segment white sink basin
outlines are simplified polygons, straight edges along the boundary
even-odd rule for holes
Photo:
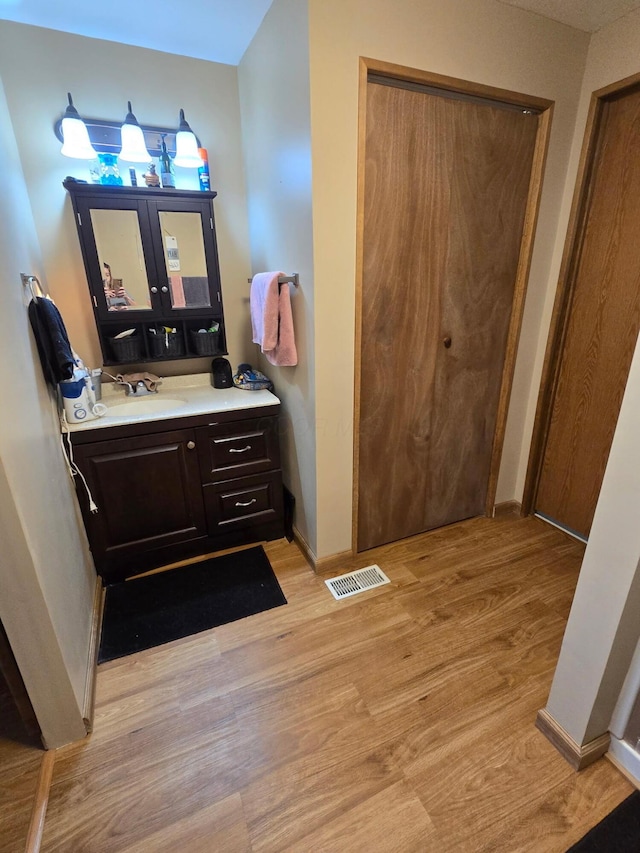
[[[125,402],[107,406],[106,416],[143,416],[172,411],[180,408],[184,406],[187,401],[177,398],[153,397],[145,397],[141,399],[130,399]]]

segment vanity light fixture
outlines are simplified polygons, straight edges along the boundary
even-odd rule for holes
[[[176,136],[176,155],[174,159],[174,164],[181,167],[194,168],[202,167],[203,163],[198,151],[198,143],[195,135],[191,129],[185,118],[184,110],[180,108],[180,124]]]
[[[61,132],[63,139],[63,144],[61,152],[65,156],[77,159],[93,159],[97,157],[97,153],[91,143],[86,125],[78,113],[73,103],[71,94],[68,92],[68,105],[61,122]]]
[[[131,109],[131,103],[127,102],[129,111],[123,124],[118,121],[84,117],[80,118],[69,95],[69,108],[54,124],[54,133],[62,145],[62,153],[73,158],[94,159],[100,154],[112,154],[124,161],[146,163],[160,156],[163,140],[172,159],[177,165],[189,168],[201,168],[204,163],[197,152],[201,144],[184,117],[184,111],[180,109],[180,125],[179,129],[139,124]],[[177,141],[180,137],[180,151],[177,150]],[[81,145],[76,141],[82,134]]]
[[[118,157],[125,161],[139,163],[149,163],[152,157],[146,147],[143,132],[135,116],[132,112],[132,107],[131,102],[128,102],[128,112],[124,122],[121,128],[121,135],[122,147]]]

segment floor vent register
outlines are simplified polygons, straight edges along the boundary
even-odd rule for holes
[[[376,564],[324,581],[335,599],[343,599],[382,585],[390,583],[389,579],[382,571]]]

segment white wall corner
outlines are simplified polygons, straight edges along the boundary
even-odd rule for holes
[[[607,466],[547,706],[547,710],[578,744],[586,743],[609,729],[612,716],[640,635],[640,527],[636,510],[640,504],[640,442],[637,437],[640,418],[640,344],[633,359]]]

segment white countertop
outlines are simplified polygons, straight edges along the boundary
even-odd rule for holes
[[[271,392],[266,390],[250,391],[236,388],[216,389],[211,386],[211,373],[189,375],[163,378],[157,393],[137,397],[133,395],[126,396],[124,387],[112,382],[102,383],[102,402],[107,408],[107,413],[102,417],[81,423],[67,425],[70,432],[85,431],[176,418],[277,405],[281,401]],[[110,414],[109,409],[127,403],[127,411]]]

